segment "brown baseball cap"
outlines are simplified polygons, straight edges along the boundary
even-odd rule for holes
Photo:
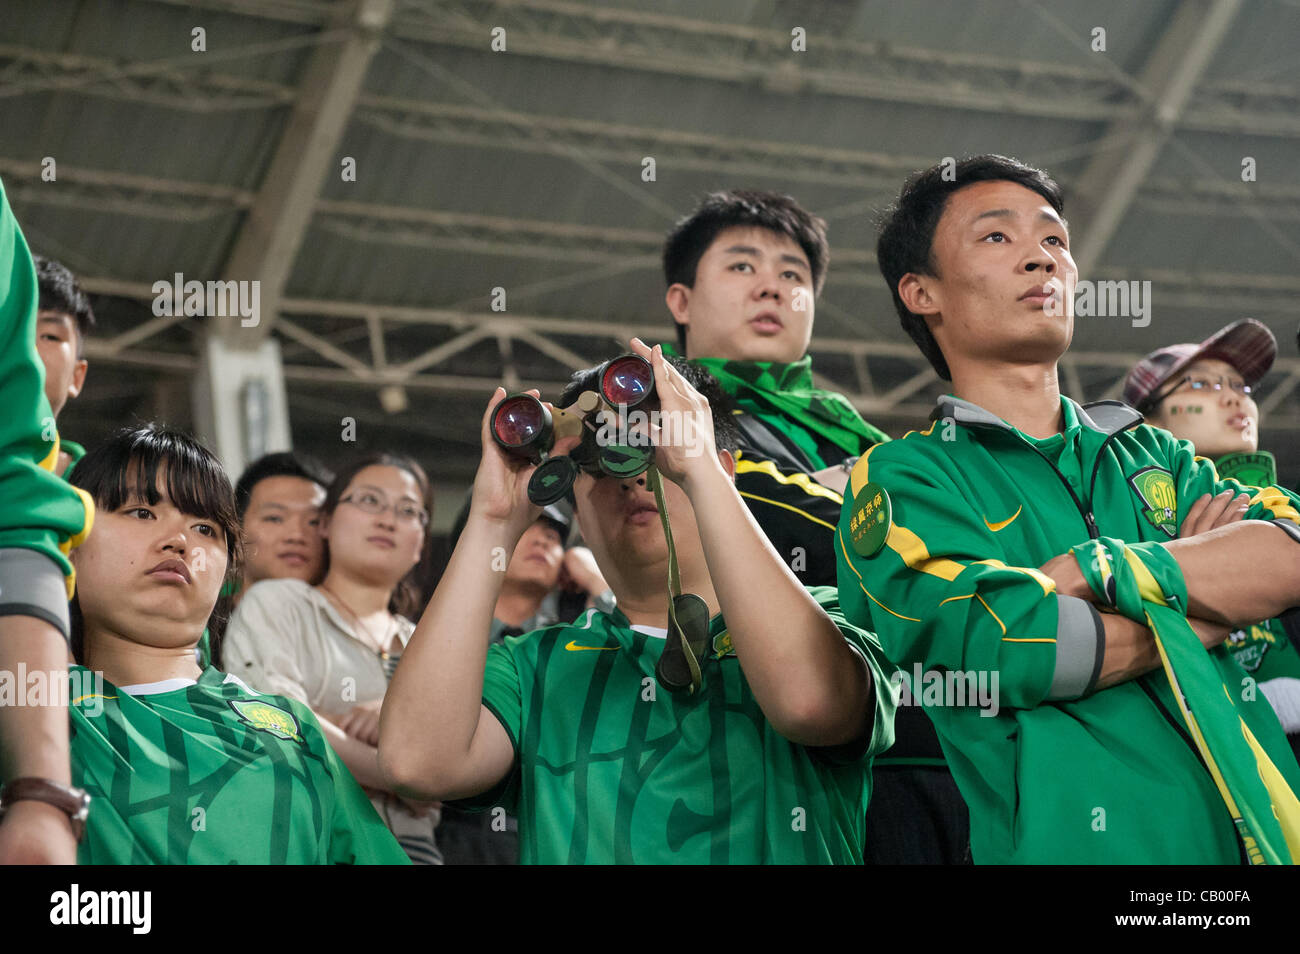
[[[1195,361],[1207,358],[1223,360],[1237,370],[1249,386],[1255,386],[1270,369],[1277,355],[1277,341],[1273,334],[1264,324],[1254,319],[1243,319],[1222,329],[1199,344],[1183,343],[1162,348],[1147,355],[1128,373],[1123,390],[1123,401],[1138,410],[1169,380]]]

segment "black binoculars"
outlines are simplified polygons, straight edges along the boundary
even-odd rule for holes
[[[654,372],[648,361],[630,352],[605,362],[598,370],[599,392],[584,392],[575,404],[579,414],[556,408],[554,415],[541,401],[529,394],[508,395],[491,410],[490,428],[493,439],[506,453],[538,463],[528,487],[529,500],[544,507],[567,496],[580,472],[625,479],[641,475],[653,464],[653,448],[647,438],[644,446],[627,442],[603,440],[591,417],[601,407],[622,419],[622,414],[650,398],[654,390]],[[581,443],[566,455],[547,457],[557,439],[567,436],[581,436]],[[619,427],[614,433],[626,435],[626,427]]]

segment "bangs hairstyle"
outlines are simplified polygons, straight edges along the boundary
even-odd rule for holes
[[[792,197],[780,193],[748,190],[710,192],[691,214],[678,221],[666,238],[662,258],[666,286],[677,284],[694,287],[699,260],[721,232],[729,228],[762,228],[793,240],[807,256],[810,268],[814,295],[820,294],[828,268],[829,254],[825,221],[802,208]],[[686,328],[676,324],[678,350],[686,355]]]
[[[665,355],[665,359],[708,401],[711,412],[716,449],[734,454],[740,446],[740,431],[734,416],[735,404],[711,373],[681,357]],[[574,372],[556,407],[567,408],[575,403],[580,394],[586,391],[599,392],[599,366]],[[657,394],[652,394],[639,408],[649,411],[659,408]]]
[[[903,328],[913,340],[941,379],[951,381],[949,367],[923,316],[911,312],[902,300],[897,288],[903,276],[909,273],[941,278],[933,256],[933,238],[949,197],[962,188],[982,181],[1011,181],[1042,196],[1060,216],[1063,212],[1063,200],[1060,186],[1043,171],[1005,156],[989,154],[961,159],[952,167],[941,163],[913,175],[905,183],[897,201],[885,211],[881,223],[877,247],[878,266],[890,291]]]
[[[422,609],[422,589],[420,582],[426,574],[430,561],[432,538],[430,530],[434,509],[433,492],[425,471],[415,460],[404,455],[387,452],[375,452],[355,459],[339,471],[328,487],[326,497],[321,508],[322,515],[331,518],[348,486],[361,471],[370,466],[381,466],[397,468],[411,475],[418,487],[423,507],[430,519],[424,530],[424,539],[419,559],[408,574],[398,583],[390,597],[389,612],[417,622]],[[322,580],[328,574],[331,563],[330,539],[324,538],[324,547]]]
[[[235,510],[233,490],[221,464],[207,448],[187,434],[150,424],[135,428],[125,428],[86,454],[74,467],[68,482],[89,494],[99,509],[110,513],[136,500],[154,506],[165,497],[181,512],[211,521],[222,529],[228,557],[225,582],[238,579],[243,553],[240,526]],[[209,641],[213,665],[220,667],[220,641],[231,608],[225,585],[209,620]],[[72,602],[72,650],[79,663],[84,655],[84,622],[75,596]]]

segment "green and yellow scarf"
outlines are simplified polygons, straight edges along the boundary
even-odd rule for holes
[[[1087,582],[1100,601],[1125,616],[1151,628],[1165,673],[1183,720],[1222,797],[1252,864],[1292,864],[1300,855],[1300,802],[1247,724],[1233,699],[1233,692],[1186,619],[1187,588],[1176,560],[1158,543],[1127,544],[1115,538],[1099,538],[1071,548]]]

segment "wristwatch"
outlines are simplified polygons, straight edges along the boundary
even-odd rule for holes
[[[44,802],[68,814],[75,838],[80,841],[83,835],[91,801],[90,797],[83,789],[62,785],[43,778],[25,777],[11,780],[0,789],[0,818],[16,802],[22,800],[32,800]]]

